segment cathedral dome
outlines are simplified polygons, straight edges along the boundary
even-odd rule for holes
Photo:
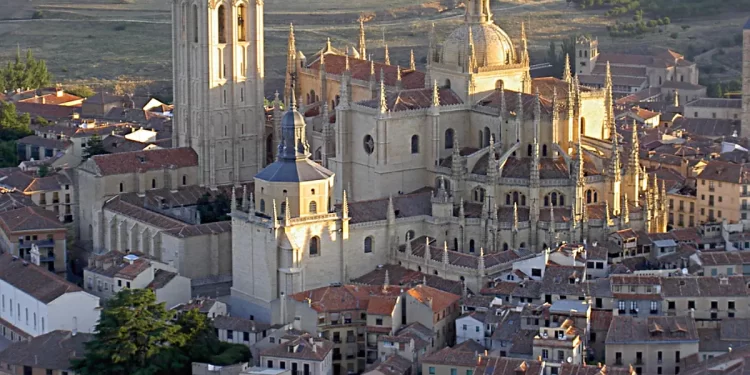
[[[516,60],[516,52],[511,39],[502,29],[493,23],[465,23],[451,33],[445,41],[443,45],[443,63],[455,65],[464,64],[468,49],[469,33],[469,28],[471,30],[478,67],[486,67],[513,64]]]

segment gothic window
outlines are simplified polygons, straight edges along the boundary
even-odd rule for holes
[[[317,204],[315,201],[311,201],[309,205],[309,213],[312,214],[317,214]]]
[[[121,182],[119,185],[119,192],[124,192],[124,184]]]
[[[265,201],[266,200],[262,199],[260,201],[259,207],[260,205],[260,211],[261,213],[265,213]]]
[[[373,138],[369,135],[365,135],[363,142],[363,145],[364,149],[367,154],[372,154],[374,151],[374,142]]]
[[[580,122],[580,131],[581,135],[585,135],[586,133],[586,119],[583,117],[581,117]]]
[[[524,249],[525,247],[526,249],[526,245],[525,242],[522,242],[519,247],[520,248]]]
[[[505,251],[509,250],[509,244],[506,242],[504,242],[503,245],[503,251]]]
[[[487,127],[485,127],[483,131],[483,147],[488,147],[490,143],[490,139],[491,135],[490,129]]]
[[[198,13],[198,9],[197,5],[193,5],[192,10],[192,33],[194,43],[198,43],[199,41],[199,30]]]
[[[478,135],[478,147],[481,148],[482,148],[483,144],[483,131],[481,130],[479,130]]]
[[[320,255],[320,238],[316,236],[315,236],[310,239],[309,250],[309,254],[311,257]]]
[[[187,185],[187,177],[188,176],[184,175],[182,177],[182,185]]]
[[[546,144],[542,146],[542,156],[546,157],[547,155],[547,146]]]
[[[469,251],[470,253],[474,253],[475,251],[475,240],[473,239],[471,239],[469,243]]]
[[[308,104],[310,104],[314,102],[316,97],[316,94],[314,90],[311,90],[310,92],[310,96],[308,102]]]
[[[593,203],[597,203],[598,201],[598,195],[597,191],[596,191],[592,189],[586,191],[586,203],[588,204]]]
[[[450,89],[451,87],[451,83],[450,79],[446,79],[444,87]],[[460,57],[459,60],[460,62]]]
[[[497,80],[495,84],[495,89],[498,90],[502,89],[504,88],[504,84],[503,80]]]
[[[445,132],[444,143],[444,148],[447,149],[451,149],[453,148],[454,140],[454,135],[455,137],[454,131],[452,128],[448,128]]]
[[[406,232],[405,239],[407,241],[413,240],[415,237],[415,232],[412,230],[410,230]]]
[[[247,28],[246,24],[247,16],[247,9],[245,5],[241,4],[238,8],[237,18],[238,40],[241,42],[247,42]]]
[[[532,146],[530,143],[527,147],[527,156],[531,157],[532,155]]]
[[[286,214],[286,202],[282,202],[280,206],[281,214],[284,215]]]
[[[453,250],[457,251],[459,250],[458,245],[458,239],[456,238],[454,238],[453,243],[454,247],[453,245]]]
[[[474,189],[473,194],[473,200],[476,202],[484,202],[486,193],[484,188],[478,187]]]
[[[565,202],[564,195],[556,192],[553,192],[544,197],[544,206],[548,206],[557,207],[564,206]]]
[[[544,204],[545,208],[547,206],[549,206],[549,196],[545,196],[544,199]]]
[[[226,35],[227,31],[226,22],[226,10],[224,5],[220,5],[217,10],[218,20],[217,27],[218,27],[217,31],[218,35],[218,43],[226,43],[227,41]]]
[[[373,237],[369,236],[371,237],[366,237],[364,241],[364,253],[372,253],[373,249]]]
[[[524,194],[517,192],[514,192],[506,194],[506,205],[511,205],[516,204],[519,206],[526,206],[526,198]]]
[[[156,188],[156,179],[152,179],[151,188],[154,189]]]
[[[419,152],[419,136],[417,135],[413,135],[411,138],[411,153],[414,154],[418,154]]]

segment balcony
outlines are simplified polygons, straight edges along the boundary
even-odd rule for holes
[[[634,365],[644,365],[644,363],[643,358],[636,358]]]
[[[51,239],[43,239],[45,240],[28,241],[24,240],[19,242],[18,244],[18,248],[21,249],[30,249],[32,245],[32,244],[36,244],[37,246],[41,248],[50,247],[54,247],[55,243],[55,240]]]
[[[623,364],[622,358],[616,358],[615,361],[615,365],[618,366],[622,366]]]
[[[356,337],[354,336],[347,336],[346,338],[346,342],[349,343],[355,343],[356,341]]]
[[[340,360],[342,359],[342,355],[339,353],[335,353],[332,355],[332,359],[335,361]]]

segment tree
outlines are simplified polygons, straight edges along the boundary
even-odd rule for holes
[[[87,143],[87,147],[84,150],[83,156],[84,160],[88,159],[91,157],[98,155],[108,154],[104,147],[103,141],[102,141],[101,137],[94,133]]]
[[[34,133],[29,129],[30,121],[30,116],[26,114],[19,115],[16,110],[15,104],[11,103],[6,103],[0,102],[0,140],[5,141],[14,141]]]
[[[201,196],[197,202],[197,210],[200,215],[201,223],[204,224],[229,220],[228,214],[231,213],[230,200],[223,192],[213,197],[207,193]]]
[[[50,171],[49,166],[46,164],[42,164],[39,168],[37,172],[37,173],[39,177],[45,177],[49,175]]]
[[[75,86],[67,88],[66,91],[71,94],[77,96],[85,98],[87,98],[92,96],[96,93],[90,87],[83,85],[77,85],[79,86]]]
[[[180,331],[180,327],[173,322],[174,313],[166,309],[164,303],[157,303],[155,293],[149,289],[124,289],[107,302],[103,310],[93,339],[86,344],[86,351],[84,359],[72,361],[72,369],[77,373],[83,375],[107,374],[114,375],[128,375],[132,374],[145,375],[160,374],[158,364],[164,359],[159,357],[170,348],[184,346],[186,338]]]
[[[48,71],[45,60],[35,60],[31,49],[27,50],[25,61],[21,60],[21,51],[18,47],[14,63],[9,61],[5,69],[0,69],[0,73],[2,86],[0,86],[0,91],[5,91],[19,89],[36,89],[50,84],[52,77]]]

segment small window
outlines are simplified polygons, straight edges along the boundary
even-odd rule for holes
[[[364,149],[367,154],[372,154],[374,151],[374,140],[370,135],[366,135],[363,140],[363,145]]]
[[[311,201],[309,205],[309,213],[312,214],[316,214],[317,212],[317,204],[315,201]]]
[[[263,199],[261,199],[259,204],[260,206],[260,211],[261,213],[265,213],[265,200]]]
[[[119,192],[124,192],[124,184],[121,182],[119,185]]]
[[[309,254],[311,257],[320,255],[320,238],[316,236],[315,236],[310,239],[309,250]]]
[[[366,237],[364,241],[364,253],[372,253],[373,247],[373,237]]]
[[[410,230],[406,232],[405,239],[407,241],[413,240],[415,237],[415,232],[412,230]]]
[[[152,179],[152,181],[151,185],[152,189],[155,189],[156,187],[156,179]]]
[[[182,185],[187,185],[187,177],[188,176],[184,175],[182,177]]]
[[[455,134],[453,129],[450,128],[445,131],[444,148],[447,149],[453,149],[454,137]]]
[[[419,136],[417,135],[413,135],[411,138],[411,153],[414,154],[418,154],[419,152]]]

